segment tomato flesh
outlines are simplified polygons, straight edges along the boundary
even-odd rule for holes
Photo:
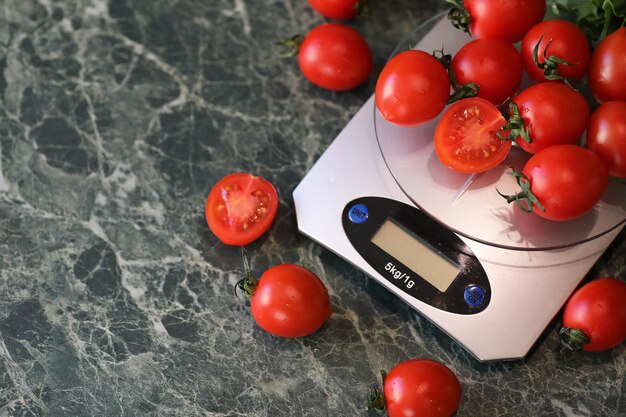
[[[278,200],[277,192],[272,184],[262,178],[245,173],[232,173],[223,178],[211,189],[205,205],[205,214],[208,226],[215,235],[225,244],[239,246],[244,246],[261,236],[270,226],[277,212]]]
[[[500,164],[506,157],[511,147],[511,142],[498,139],[497,132],[505,125],[506,120],[495,106],[487,100],[475,97],[458,101],[449,107],[443,115],[436,128],[434,142],[435,150],[441,162],[453,170],[464,173],[478,173],[486,171]]]

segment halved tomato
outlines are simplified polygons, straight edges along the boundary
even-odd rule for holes
[[[445,111],[437,125],[435,133],[434,144],[437,155],[443,164],[456,171],[464,173],[478,173],[486,171],[500,164],[506,157],[511,147],[511,141],[504,141],[497,136],[498,131],[506,124],[506,120],[495,105],[484,99],[476,97],[459,100],[453,104]]]
[[[263,178],[246,173],[239,172],[228,175],[220,180],[211,190],[206,201],[205,212],[207,223],[212,232],[225,244],[239,246],[243,246],[257,239],[270,227],[275,217],[278,206],[278,196],[275,187]]]

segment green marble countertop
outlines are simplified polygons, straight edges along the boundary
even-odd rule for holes
[[[350,92],[334,93],[317,88],[303,79],[294,61],[277,58],[276,41],[324,22],[303,0],[3,0],[0,11],[0,416],[176,416],[195,417],[365,416],[369,389],[379,383],[379,372],[411,357],[435,358],[453,369],[463,386],[463,399],[456,416],[512,417],[517,416],[626,416],[626,354],[624,345],[602,354],[561,355],[556,352],[558,320],[553,321],[524,361],[480,363],[449,337],[373,280],[298,232],[291,192],[348,121],[373,92],[377,74],[393,49],[418,23],[446,7],[442,0],[373,2],[371,20],[347,23],[364,34],[374,52],[374,71],[366,84]],[[329,288],[334,314],[318,332],[302,339],[284,340],[265,333],[253,322],[246,305],[233,296],[233,286],[242,273],[239,249],[222,245],[208,230],[202,212],[210,188],[222,175],[241,170],[265,177],[276,185],[280,196],[279,214],[269,232],[248,247],[254,273],[274,264],[288,262],[305,266],[319,275]],[[623,233],[587,277],[608,275],[626,278]]]

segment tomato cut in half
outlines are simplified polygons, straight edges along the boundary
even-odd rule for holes
[[[247,173],[237,172],[228,175],[221,179],[211,190],[206,201],[205,212],[207,223],[211,231],[225,244],[237,246],[243,246],[257,239],[270,227],[276,214],[278,206],[278,195],[273,185],[264,179]]]
[[[435,150],[441,162],[453,170],[464,173],[477,173],[484,172],[500,164],[506,157],[511,147],[511,141],[503,141],[496,135],[500,128],[506,124],[506,120],[495,105],[482,98],[474,97],[458,101],[450,106],[441,117],[436,127],[434,142]]]

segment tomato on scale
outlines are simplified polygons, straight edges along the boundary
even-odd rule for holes
[[[626,27],[621,27],[601,41],[595,49],[592,54],[588,72],[589,84],[592,93],[598,102],[602,103],[608,101],[626,101]]]
[[[327,289],[322,281],[311,271],[303,267],[292,264],[280,264],[267,269],[258,280],[251,274],[246,255],[242,249],[242,255],[244,263],[244,278],[238,282],[236,288],[242,291],[250,300],[251,313],[257,324],[266,331],[276,336],[287,338],[294,338],[306,336],[318,330],[333,314]]]
[[[537,83],[549,80],[563,80],[567,82],[580,80],[586,73],[590,57],[590,49],[589,44],[582,30],[578,26],[568,21],[555,19],[541,22],[532,27],[524,37],[521,46],[521,54],[523,65],[531,80]]]
[[[593,208],[602,196],[608,183],[608,172],[601,159],[591,151],[580,146],[567,144],[550,146],[534,154],[526,163],[522,171],[514,170],[509,173],[514,176],[521,189],[517,194],[507,195],[497,192],[509,203],[515,202],[520,209],[526,212],[533,212],[546,219],[561,221],[574,219],[583,215]]]
[[[382,412],[386,411],[389,417],[405,417],[410,416],[433,417],[451,417],[457,409],[461,401],[462,389],[457,377],[449,368],[437,361],[429,359],[411,359],[398,364],[387,374],[383,373],[383,387],[382,392],[374,389],[368,409],[375,409]]]
[[[477,96],[485,99],[496,105],[500,104],[508,98],[513,96],[522,81],[522,60],[518,51],[509,41],[495,39],[475,39],[464,45],[453,57],[450,64],[450,68],[457,83],[463,86],[473,81],[479,88]]]
[[[205,206],[205,217],[210,230],[226,245],[244,246],[260,237],[271,225],[277,212],[278,204],[278,196],[275,187],[263,178],[242,172],[237,172],[226,176],[213,186],[207,198]]]
[[[603,160],[609,171],[609,175],[619,178],[626,178],[626,102],[616,101],[602,103],[592,114],[588,124],[586,136],[586,146],[599,156]]]
[[[453,7],[448,16],[454,26],[468,33],[476,38],[494,38],[503,39],[513,43],[521,40],[531,27],[543,20],[546,10],[546,0],[447,0]]]
[[[336,23],[325,23],[314,28],[303,38],[298,35],[282,43],[291,49],[287,56],[297,56],[300,69],[305,78],[314,84],[325,89],[337,91],[343,91],[355,88],[367,80],[373,67],[371,51],[367,42],[360,33],[348,26]]]
[[[589,106],[584,96],[564,83],[557,81],[550,81],[533,85],[520,92],[512,101],[509,107],[510,117],[508,123],[502,129],[508,139],[513,140],[523,149],[530,153],[535,153],[547,147],[560,144],[573,144],[578,142],[586,127],[589,116]],[[502,133],[501,137],[505,137]]]
[[[482,98],[474,97],[457,101],[446,110],[439,121],[435,130],[434,145],[436,153],[441,162],[455,171],[465,173],[478,173],[486,171],[500,164],[506,157],[512,145],[512,141],[502,140],[497,136],[500,129],[506,124],[506,120],[495,105]]]
[[[445,107],[449,97],[451,86],[448,71],[440,61],[431,54],[420,50],[408,50],[399,53],[389,60],[379,75],[375,89],[375,101],[377,109],[386,120],[399,126],[410,127],[419,125],[435,118]]]

